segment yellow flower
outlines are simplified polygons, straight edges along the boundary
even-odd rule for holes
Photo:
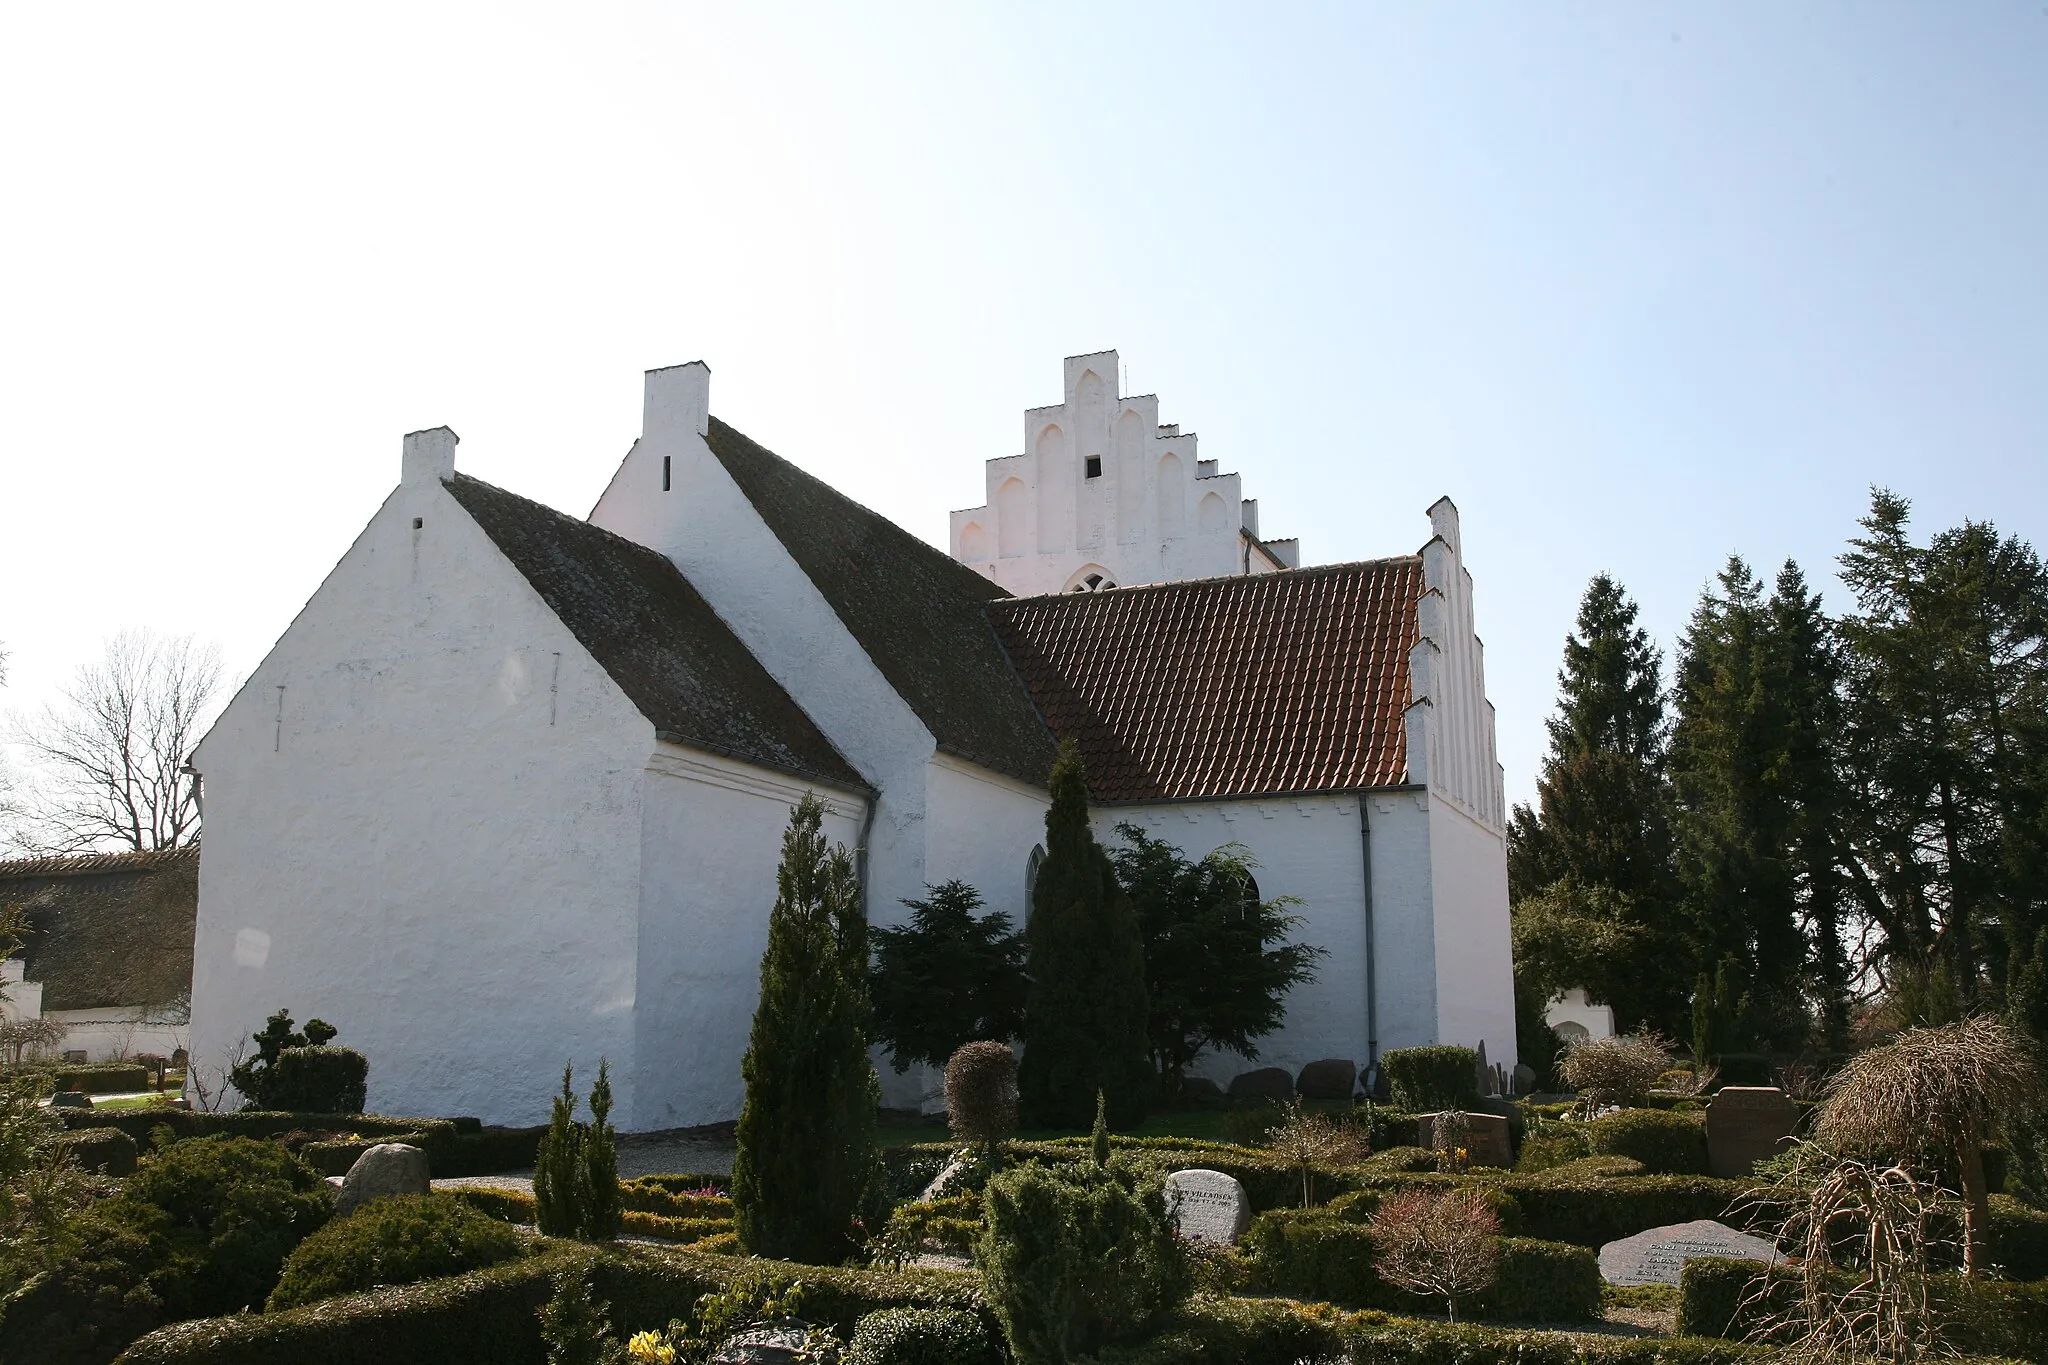
[[[1456,1157],[1460,1162],[1468,1160],[1468,1152],[1466,1148],[1461,1147],[1456,1150]]]
[[[665,1342],[660,1334],[653,1331],[643,1331],[632,1335],[627,1344],[628,1355],[636,1361],[658,1362],[662,1365],[672,1365],[676,1356],[675,1348]]]

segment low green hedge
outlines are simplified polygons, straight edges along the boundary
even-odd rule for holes
[[[1116,1139],[1112,1139],[1112,1166],[1138,1176],[1159,1175],[1196,1166],[1230,1175],[1243,1185],[1254,1211],[1299,1205],[1301,1198],[1300,1172],[1266,1150],[1181,1139]],[[893,1188],[904,1188],[909,1171],[942,1162],[958,1149],[952,1144],[918,1144],[885,1150],[884,1158]],[[1020,1161],[1035,1159],[1056,1163],[1093,1159],[1086,1139],[1005,1143],[1005,1160]],[[1318,1170],[1313,1189],[1319,1202],[1364,1186],[1368,1172],[1362,1165]]]
[[[478,1270],[523,1256],[527,1248],[522,1235],[445,1192],[380,1198],[347,1217],[330,1221],[297,1245],[285,1259],[277,1284],[266,1301],[266,1311],[281,1311],[380,1286],[408,1284]]]
[[[2007,1195],[1995,1194],[1989,1197],[1990,1212],[1987,1252],[1989,1262],[2012,1280],[2031,1281],[2048,1278],[2048,1214]]]
[[[620,1182],[620,1201],[623,1209],[676,1218],[730,1218],[733,1214],[731,1200],[725,1193],[704,1195],[686,1191],[704,1187],[686,1187],[680,1190],[657,1177]]]
[[[1003,1358],[985,1323],[975,1315],[955,1309],[883,1309],[861,1319],[843,1357],[844,1365],[998,1365]]]
[[[104,1128],[66,1132],[60,1143],[85,1170],[118,1177],[132,1174],[136,1168],[139,1149],[134,1140],[118,1129]]]
[[[425,1133],[411,1132],[356,1138],[342,1138],[322,1140],[306,1143],[298,1148],[299,1158],[324,1175],[346,1175],[363,1153],[378,1145],[397,1143],[429,1150],[434,1144]],[[429,1169],[435,1175],[433,1159],[429,1155]]]
[[[72,1129],[108,1127],[120,1129],[142,1145],[150,1145],[157,1129],[168,1129],[174,1140],[217,1135],[275,1139],[297,1131],[347,1130],[377,1142],[406,1141],[424,1148],[434,1177],[494,1174],[533,1167],[544,1128],[484,1128],[474,1118],[408,1118],[361,1114],[339,1115],[284,1111],[254,1111],[218,1113],[170,1109],[132,1111],[66,1110],[65,1123]]]
[[[2048,1282],[1968,1281],[1958,1274],[1934,1275],[1932,1293],[1948,1346],[1957,1351],[2048,1363]],[[1800,1277],[1796,1270],[1740,1260],[1701,1258],[1687,1260],[1682,1271],[1677,1329],[1682,1336],[1744,1338],[1761,1329],[1769,1316],[1786,1310],[1798,1302]],[[1853,1283],[1853,1275],[1841,1275],[1843,1285]]]
[[[1348,1306],[1411,1313],[1433,1313],[1441,1302],[1422,1298],[1387,1284],[1375,1271],[1370,1227],[1338,1218],[1304,1216],[1302,1211],[1274,1211],[1256,1218],[1244,1244],[1257,1281],[1265,1290]],[[1596,1255],[1583,1247],[1516,1237],[1499,1238],[1500,1259],[1495,1286],[1465,1307],[1475,1316],[1514,1321],[1594,1321],[1600,1316],[1602,1284]]]
[[[669,1216],[627,1207],[621,1214],[621,1230],[628,1235],[651,1237],[686,1245],[735,1231],[730,1200],[707,1198],[693,1205],[699,1211],[692,1216]],[[479,1212],[503,1222],[527,1225],[537,1224],[537,1208],[535,1198],[526,1192],[488,1187],[461,1187],[445,1191]]]
[[[153,1075],[148,1068],[136,1063],[102,1063],[98,1064],[66,1064],[50,1073],[55,1090],[100,1094],[142,1091],[150,1087]]]
[[[1726,1220],[1748,1186],[1744,1182],[1700,1176],[1654,1175],[1601,1175],[1599,1164],[1623,1159],[1595,1157],[1534,1175],[1512,1175],[1501,1183],[1521,1207],[1523,1232],[1529,1236],[1595,1248],[1649,1228],[1704,1219]]]
[[[123,1365],[309,1365],[444,1365],[453,1360],[487,1360],[496,1365],[546,1365],[536,1314],[551,1295],[550,1275],[557,1270],[588,1273],[595,1296],[609,1302],[611,1322],[618,1335],[659,1329],[672,1319],[687,1317],[699,1297],[727,1286],[739,1275],[765,1272],[780,1284],[803,1281],[806,1315],[848,1337],[863,1317],[886,1308],[951,1308],[972,1314],[995,1331],[974,1275],[947,1272],[847,1270],[627,1245],[598,1249],[557,1243],[535,1256],[468,1274],[332,1299],[298,1309],[187,1322],[150,1333],[119,1358]]]
[[[1591,1154],[1624,1156],[1638,1161],[1647,1173],[1659,1175],[1710,1175],[1703,1114],[1666,1112],[1652,1109],[1629,1109],[1602,1116],[1583,1126]]]

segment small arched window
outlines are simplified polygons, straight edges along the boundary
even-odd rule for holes
[[[1095,572],[1087,575],[1073,585],[1068,591],[1075,593],[1087,593],[1107,590],[1117,586],[1106,574]]]
[[[1243,913],[1249,917],[1256,913],[1261,903],[1260,889],[1256,880],[1250,873],[1246,873],[1243,881],[1241,905]]]
[[[1028,856],[1025,874],[1025,901],[1027,922],[1031,914],[1035,899],[1035,887],[1041,867],[1047,855],[1043,846],[1035,846]]]

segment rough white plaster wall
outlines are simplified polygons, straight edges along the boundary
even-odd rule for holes
[[[25,964],[21,958],[10,958],[0,962],[0,1019],[10,1020],[41,1017],[43,983],[24,980]]]
[[[942,753],[929,766],[926,879],[931,885],[958,877],[980,891],[987,909],[1006,912],[1020,929],[1027,919],[1026,872],[1030,852],[1044,842],[1044,816],[1049,803],[1048,793]],[[870,907],[872,922],[894,925],[909,914],[899,903]]]
[[[794,779],[699,751],[663,743],[644,771],[642,886],[639,922],[633,1128],[645,1131],[737,1119],[744,1092],[740,1068],[759,995],[759,970],[775,895],[782,838],[793,806],[808,790]],[[823,831],[834,842],[857,846],[865,804],[862,798],[817,787],[828,808]]]
[[[1296,1071],[1308,1061],[1346,1057],[1362,1068],[1367,1058],[1363,852],[1355,797],[1342,795],[1249,801],[1168,803],[1098,809],[1092,814],[1097,837],[1109,849],[1120,843],[1114,826],[1127,820],[1197,859],[1228,843],[1244,844],[1260,864],[1255,873],[1262,897],[1294,896],[1302,902],[1291,910],[1303,920],[1292,940],[1326,948],[1316,981],[1295,988],[1287,998],[1287,1017],[1281,1029],[1258,1043],[1259,1058],[1250,1061],[1232,1053],[1206,1053],[1192,1070],[1226,1085],[1240,1071],[1275,1065]]]
[[[565,1059],[586,1073],[605,1055],[617,1070],[621,1114],[632,1113],[634,946],[639,915],[642,787],[653,731],[437,480],[405,483],[392,494],[199,746],[207,825],[196,936],[192,1028],[194,1061],[215,1065],[280,1006],[336,1024],[341,1042],[368,1054],[370,1108],[394,1114],[472,1114],[502,1124],[544,1122]]]
[[[1113,351],[1066,358],[1063,403],[1024,412],[1024,454],[986,461],[986,504],[950,514],[950,552],[1019,596],[1063,592],[1096,567],[1124,586],[1247,572],[1242,526],[1256,531],[1257,503],[1244,499],[1238,475],[1217,473],[1199,458],[1197,436],[1158,423],[1159,405],[1156,395],[1121,396],[1119,356]],[[1211,492],[1221,501],[1205,528],[1200,509]],[[1086,459],[1099,456],[1101,474],[1087,479]],[[993,545],[969,532],[1000,528]],[[1272,567],[1254,550],[1251,572]]]
[[[893,689],[703,441],[708,409],[709,371],[700,362],[647,373],[642,432],[590,516],[592,522],[658,550],[673,559],[726,623],[880,795],[870,841],[870,903],[887,905],[920,892],[924,882],[925,767],[937,749],[932,736]],[[661,490],[662,459],[670,459],[671,488]]]
[[[1446,1041],[1439,1032],[1436,960],[1438,947],[1432,901],[1429,802],[1426,792],[1407,790],[1386,790],[1369,793],[1376,943],[1379,1053]]]
[[[1469,1047],[1485,1041],[1488,1061],[1513,1067],[1516,1061],[1511,946],[1504,840],[1451,802],[1433,801],[1429,812],[1436,922],[1436,965],[1440,1040]]]
[[[167,1057],[179,1048],[189,1046],[190,1031],[186,1026],[137,1023],[133,1012],[116,1009],[52,1011],[48,1017],[66,1025],[66,1035],[51,1051],[53,1055],[66,1051],[84,1050],[91,1062],[125,1061],[145,1052]]]

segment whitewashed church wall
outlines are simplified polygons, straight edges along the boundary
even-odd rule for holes
[[[590,521],[669,555],[757,659],[819,726],[866,781],[881,792],[870,841],[870,900],[885,905],[920,893],[924,883],[926,766],[937,749],[933,737],[888,682],[706,445],[709,369],[699,361],[646,374],[642,432],[590,516]]]
[[[759,994],[759,979],[783,838],[793,806],[811,789],[828,804],[823,832],[835,843],[858,846],[865,799],[686,747],[661,743],[644,773],[642,881],[638,933],[633,1106],[619,1126],[644,1131],[737,1119],[743,1095],[741,1066]]]
[[[585,1078],[602,1055],[617,1069],[621,1111],[632,1112],[633,1034],[644,772],[653,730],[428,469],[415,469],[409,442],[408,474],[226,709],[194,755],[204,781],[206,844],[201,866],[191,1030],[195,1063],[216,1066],[277,1007],[335,1023],[341,1042],[367,1054],[369,1108],[390,1114],[474,1114],[494,1123],[544,1122],[562,1061],[573,1058]]]
[[[181,1047],[189,1047],[190,1031],[186,1025],[141,1021],[136,1010],[116,1008],[49,1011],[47,1017],[66,1026],[65,1037],[49,1050],[51,1056],[70,1051],[85,1051],[89,1063],[127,1061],[138,1055],[152,1053],[167,1057]],[[251,1027],[252,1034],[260,1023]]]
[[[1259,1057],[1251,1061],[1230,1053],[1206,1053],[1191,1070],[1225,1085],[1240,1071],[1274,1065],[1296,1071],[1308,1061],[1346,1057],[1362,1067],[1367,1059],[1363,853],[1355,796],[1343,795],[1249,801],[1168,803],[1100,808],[1092,812],[1096,835],[1107,849],[1120,843],[1114,826],[1128,820],[1197,860],[1227,843],[1242,843],[1260,863],[1254,874],[1262,897],[1294,896],[1302,902],[1290,911],[1304,919],[1293,939],[1327,949],[1315,981],[1295,988],[1287,997],[1287,1017],[1281,1029],[1258,1043]]]
[[[1009,913],[1014,925],[1021,929],[1028,918],[1026,880],[1031,851],[1043,845],[1048,792],[941,753],[929,765],[926,882],[933,884],[958,877],[980,891],[987,909]],[[871,906],[870,915],[875,923],[897,924],[909,914],[900,903]]]
[[[1438,946],[1432,900],[1429,801],[1425,792],[1413,790],[1382,790],[1367,794],[1372,845],[1373,895],[1379,1052],[1451,1041],[1441,1034],[1436,965]]]
[[[1510,931],[1504,842],[1501,836],[1449,802],[1433,801],[1430,810],[1430,848],[1434,877],[1437,994],[1442,1041],[1472,1047],[1484,1040],[1489,1062],[1514,1067],[1516,1056]]]

